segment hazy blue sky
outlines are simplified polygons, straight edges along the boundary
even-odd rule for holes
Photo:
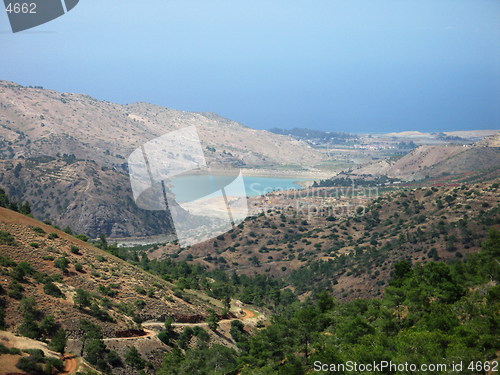
[[[65,16],[30,31],[12,34],[5,12],[0,12],[0,78],[28,85],[38,85],[62,91],[86,93],[100,99],[121,103],[143,101],[182,110],[215,112],[255,128],[286,127],[307,127],[334,131],[379,132],[416,129],[426,131],[500,128],[500,1],[496,0],[299,0],[209,0],[150,0],[142,2],[127,0],[80,0],[80,4]]]

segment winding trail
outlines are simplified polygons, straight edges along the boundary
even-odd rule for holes
[[[147,333],[146,334],[139,336],[122,337],[110,338],[104,338],[103,340],[104,342],[109,341],[124,341],[128,340],[141,339],[155,336],[156,334],[155,332],[150,330],[145,329],[143,330]]]
[[[245,315],[241,317],[228,319],[223,319],[217,322],[220,324],[227,323],[237,320],[243,320],[255,318],[256,316],[255,312],[247,309],[242,309]],[[198,326],[203,327],[208,327],[208,322],[201,322],[199,323],[172,323],[171,325],[174,327],[194,327]],[[163,327],[165,323],[159,322],[145,322],[141,324],[144,327]]]
[[[247,319],[254,318],[256,316],[255,312],[254,312],[250,310],[244,309],[242,309],[245,314],[244,316],[240,318],[240,319],[244,320],[242,319]]]
[[[146,333],[146,334],[139,336],[108,338],[103,339],[104,342],[115,341],[123,341],[141,339],[156,336],[156,332],[148,329],[143,329]],[[241,309],[245,314],[241,317],[237,318],[225,319],[220,320],[218,323],[229,323],[235,320],[240,320],[251,319],[256,316],[255,312],[247,309]],[[199,326],[204,327],[208,327],[208,322],[201,322],[199,323],[172,323],[172,327],[194,327]],[[156,328],[165,326],[163,322],[144,322],[141,327],[156,327]]]
[[[64,357],[64,370],[61,374],[72,374],[76,372],[78,366],[77,361],[77,356],[76,356],[72,354],[65,354]]]
[[[78,366],[78,356],[71,354],[64,354],[64,371],[60,374],[68,375],[76,373]],[[156,336],[156,332],[148,329],[144,329],[145,335],[139,336],[123,337],[109,338],[105,338],[102,340],[106,342],[113,341],[123,341],[141,339],[148,338]],[[219,323],[229,323],[236,320],[244,320],[251,319],[256,317],[256,312],[246,309],[242,309],[244,315],[238,318],[224,319],[219,321]],[[203,322],[199,323],[172,323],[172,326],[179,326],[177,327],[188,326],[192,327],[199,326],[208,326],[208,322]],[[142,324],[142,326],[155,327],[163,327],[165,323],[159,322],[146,322]]]

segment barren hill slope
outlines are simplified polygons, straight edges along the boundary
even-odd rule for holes
[[[306,144],[288,137],[259,130],[253,130],[235,122],[210,113],[192,113],[170,109],[143,103],[137,103],[124,106],[97,100],[85,95],[64,93],[48,90],[27,88],[5,81],[0,81],[0,135],[13,144],[0,151],[16,157],[30,157],[43,155],[72,154],[81,159],[91,159],[102,165],[120,166],[132,151],[147,141],[176,129],[192,125],[196,126],[203,144],[216,150],[208,155],[209,161],[219,161],[224,158],[223,151],[231,153],[236,164],[248,166],[290,164],[304,164],[320,161],[321,155]]]
[[[410,259],[416,263],[439,259],[448,260],[460,260],[467,254],[478,250],[489,226],[500,224],[500,206],[498,180],[497,183],[486,183],[457,187],[440,187],[408,189],[382,196],[368,204],[366,208],[353,206],[351,215],[345,216],[336,214],[337,210],[342,212],[346,201],[333,199],[310,203],[318,210],[308,216],[287,205],[282,209],[270,209],[257,216],[249,218],[234,230],[214,240],[183,249],[171,244],[154,252],[151,256],[159,257],[177,254],[179,258],[215,268],[235,270],[239,273],[249,275],[256,274],[285,276],[299,291],[331,289],[338,298],[355,298],[379,295],[389,278],[393,263],[403,259]],[[328,194],[329,188],[313,188],[309,196],[335,196],[335,188]]]
[[[386,173],[391,177],[398,177],[403,176],[418,175],[422,173],[422,171],[439,163],[455,156],[465,151],[464,147],[460,146],[420,146],[412,152],[395,162],[395,163]]]
[[[115,337],[118,332],[141,326],[137,324],[145,320],[163,321],[169,316],[176,321],[200,321],[206,316],[208,308],[219,309],[193,296],[185,297],[189,302],[173,294],[171,284],[63,232],[26,216],[0,207],[0,268],[3,276],[0,280],[1,290],[6,291],[6,321],[8,329],[14,332],[19,326],[19,302],[21,298],[34,297],[38,307],[46,315],[53,315],[74,338],[79,336],[79,319],[84,318],[100,325],[106,337]],[[90,294],[91,306],[76,308],[75,303],[76,292],[79,287]],[[62,293],[58,297],[47,292],[48,283],[55,285]],[[20,276],[17,270],[22,262],[24,270]]]
[[[138,103],[124,106],[94,99],[86,95],[61,93],[55,91],[23,87],[12,82],[0,81],[0,186],[6,189],[12,198],[33,202],[33,216],[42,219],[50,219],[56,224],[69,226],[77,232],[86,234],[94,238],[101,234],[112,237],[163,235],[173,232],[165,213],[141,210],[133,203],[126,160],[132,151],[146,142],[175,129],[195,124],[200,136],[209,165],[223,164],[238,167],[278,166],[283,165],[309,165],[317,162],[322,158],[321,154],[304,143],[289,137],[252,129],[210,113],[194,113],[179,111],[142,103]]]
[[[500,133],[487,137],[471,146],[455,145],[420,146],[398,160],[389,162],[383,161],[374,162],[356,169],[351,173],[354,175],[366,175],[370,174],[376,176],[384,175],[391,177],[409,181],[414,180],[419,180],[428,177],[436,178],[445,175],[456,175],[469,173],[485,169],[496,169],[500,168],[500,145],[499,141]]]

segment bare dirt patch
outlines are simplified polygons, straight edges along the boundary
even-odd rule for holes
[[[3,354],[5,355],[0,355],[0,375],[26,374],[20,370],[16,367],[18,360],[23,356],[19,355]]]

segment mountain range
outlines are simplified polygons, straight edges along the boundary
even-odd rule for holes
[[[171,233],[170,221],[165,213],[141,210],[133,203],[126,159],[136,148],[157,137],[183,127],[196,125],[208,165],[239,168],[280,167],[287,165],[313,165],[324,158],[323,154],[303,142],[284,136],[249,128],[211,113],[193,113],[174,110],[143,103],[120,105],[94,99],[86,95],[64,93],[38,88],[28,88],[10,82],[0,81],[0,184],[13,198],[34,202],[32,209],[35,217],[70,227],[75,231],[95,237],[101,234],[112,237],[147,236]]]
[[[39,219],[49,221],[95,238],[102,234],[112,238],[160,236],[172,234],[171,220],[166,212],[141,210],[134,202],[128,175],[127,157],[137,148],[149,141],[177,129],[192,125],[197,129],[208,166],[216,168],[236,168],[255,171],[266,169],[273,175],[286,169],[320,171],[315,167],[327,162],[328,152],[287,135],[252,129],[212,113],[194,113],[175,110],[144,103],[121,105],[95,99],[89,96],[21,86],[12,82],[0,81],[0,184],[14,200],[32,202],[32,214]],[[433,146],[423,145],[408,153],[397,158],[385,158],[353,167],[347,174],[355,177],[384,176],[410,181],[473,173],[484,171],[490,179],[498,176],[500,155],[498,133],[472,145],[443,144]],[[488,131],[459,134],[479,137],[492,133]],[[354,155],[354,149],[346,153]],[[406,132],[398,135],[407,137]]]

